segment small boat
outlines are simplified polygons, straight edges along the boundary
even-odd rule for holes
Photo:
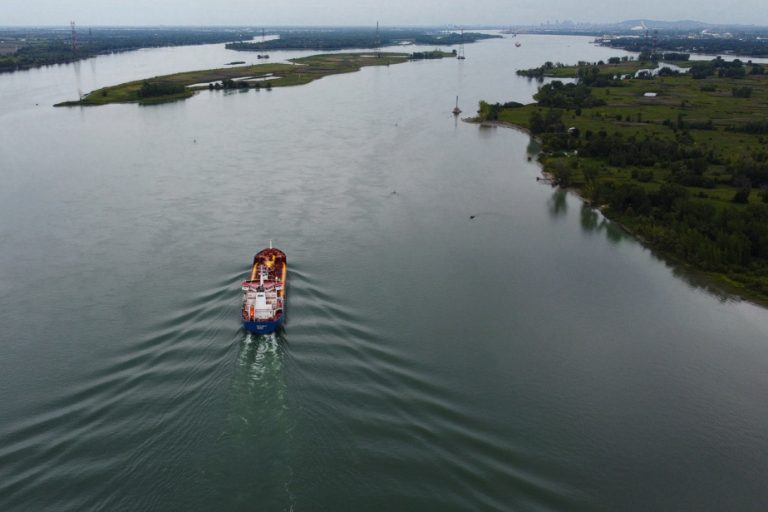
[[[521,45],[521,43],[520,42],[516,42],[515,45],[516,47],[520,47]]]
[[[456,105],[452,111],[453,115],[458,116],[462,112],[460,108],[459,110],[458,103],[458,95],[456,98]]]
[[[242,312],[243,326],[247,331],[257,334],[268,334],[274,332],[283,324],[285,316],[285,290],[287,270],[287,262],[285,253],[273,247],[270,240],[270,246],[257,253],[254,257],[250,278],[242,282]]]

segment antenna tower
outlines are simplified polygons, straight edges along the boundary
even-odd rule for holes
[[[77,50],[77,37],[75,24],[74,20],[70,22],[71,30],[71,45],[72,51],[74,54]]]

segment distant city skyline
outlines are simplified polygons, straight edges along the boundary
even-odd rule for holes
[[[3,14],[0,18],[0,26],[66,25],[73,21],[82,26],[122,25],[265,26],[310,25],[370,26],[379,21],[383,26],[434,25],[537,25],[542,23],[568,20],[577,23],[610,23],[639,18],[666,21],[689,20],[718,24],[768,25],[768,11],[764,0],[745,0],[729,5],[718,3],[704,4],[690,0],[671,2],[664,0],[594,2],[573,0],[417,0],[323,0],[296,0],[284,3],[255,0],[220,0],[215,2],[199,0],[72,0],[65,2],[58,0],[2,0]]]

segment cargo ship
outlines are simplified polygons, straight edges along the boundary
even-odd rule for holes
[[[257,253],[254,257],[250,278],[242,282],[242,314],[243,326],[247,331],[257,334],[268,334],[274,332],[284,323],[285,315],[285,290],[287,271],[286,255],[278,249],[272,247],[270,240],[270,246]]]

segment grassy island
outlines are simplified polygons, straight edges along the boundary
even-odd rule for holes
[[[298,85],[305,84],[328,75],[353,72],[366,66],[395,64],[405,62],[413,58],[424,58],[403,53],[347,53],[316,55],[292,60],[292,64],[280,63],[232,67],[179,73],[130,82],[98,89],[83,96],[80,100],[66,101],[55,106],[93,106],[114,103],[136,102],[142,104],[148,104],[173,101],[190,97],[198,90],[219,89],[256,89]],[[453,56],[450,52],[443,56]]]
[[[433,46],[448,46],[474,42],[486,39],[497,38],[502,36],[471,32],[447,32],[440,30],[383,28],[377,31],[372,28],[341,28],[316,30],[278,30],[279,38],[261,41],[241,41],[228,43],[225,48],[239,51],[304,50],[308,49],[321,51],[377,48],[383,46],[403,45],[412,44]]]
[[[532,105],[480,103],[477,121],[507,123],[524,129],[540,139],[543,150],[539,157],[545,172],[560,186],[576,188],[582,197],[664,256],[709,276],[729,291],[768,305],[768,70],[768,66],[739,61],[675,62],[685,70],[669,67],[642,73],[654,63],[612,59],[612,63],[582,64],[574,66],[548,64],[519,74],[535,77],[570,77],[569,84],[555,79],[541,86]]]

